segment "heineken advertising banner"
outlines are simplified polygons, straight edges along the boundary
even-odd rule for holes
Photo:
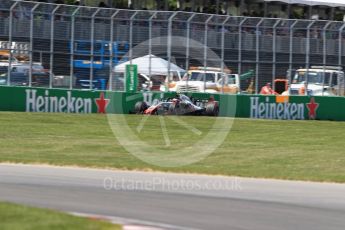
[[[58,89],[31,88],[23,87],[14,87],[0,86],[0,111],[44,112],[61,113],[120,113],[127,114],[133,112],[135,103],[139,101],[143,101],[152,104],[165,99],[174,97],[177,93],[149,92],[135,93],[113,92],[93,91]],[[224,95],[216,94],[212,95],[204,93],[190,93],[186,95],[199,100],[207,100],[211,97],[220,103],[220,116],[239,117],[257,119],[305,120],[317,119],[318,120],[328,120],[345,121],[345,97],[338,97],[282,96],[242,95]]]
[[[137,69],[137,65],[126,65],[126,92],[130,92],[133,93],[137,91],[138,82],[138,78],[137,76],[138,72]]]
[[[107,95],[103,92],[88,91],[55,89],[31,88],[19,87],[0,87],[0,111],[14,111],[37,112],[46,112],[77,113],[105,113],[109,103],[110,103],[110,99],[104,97]],[[109,95],[115,97],[119,95]]]
[[[251,95],[237,95],[237,105],[236,117],[244,117],[256,119],[270,119],[293,120],[311,120],[315,119],[320,120],[328,120],[345,121],[345,97],[309,96],[273,96]]]

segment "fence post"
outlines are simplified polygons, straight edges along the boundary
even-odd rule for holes
[[[117,11],[113,14],[112,13],[110,24],[110,49],[109,72],[110,76],[109,77],[109,89],[111,92],[113,88],[112,87],[114,74],[113,73],[113,63],[114,55],[113,53],[114,49],[113,44],[114,46],[114,20],[116,16],[119,12],[119,10],[115,10]]]
[[[205,24],[204,41],[204,93],[206,90],[206,75],[207,61],[207,57],[208,53],[207,55],[208,43],[208,25],[210,21],[213,17],[215,15],[211,15],[206,21]]]
[[[239,27],[239,42],[238,46],[239,44],[238,51],[238,74],[241,75],[242,69],[242,27],[245,22],[248,19],[246,18],[245,18],[240,22]]]
[[[187,73],[186,86],[187,92],[188,90],[188,84],[189,78],[188,74],[190,57],[190,28],[191,30],[190,25],[192,20],[196,15],[196,13],[192,13],[192,16],[189,17],[187,21],[187,36],[186,53],[186,62],[185,69]]]
[[[94,37],[95,25],[95,18],[98,13],[101,9],[102,8],[99,8],[92,14],[91,19],[91,36],[90,41],[91,39],[91,52],[90,69],[90,76],[89,81],[90,79],[90,83],[89,87],[91,91],[93,88],[94,70],[94,51],[95,41]]]
[[[342,65],[343,48],[342,35],[344,33],[345,25],[344,23],[344,26],[343,24],[339,30],[339,34],[338,41],[339,42],[338,47],[339,49],[338,64],[340,68]]]
[[[9,62],[7,76],[7,85],[10,86],[11,74],[12,58],[13,58],[12,53],[13,52],[12,48],[12,44],[13,38],[12,39],[13,25],[13,13],[14,9],[19,3],[20,2],[16,2],[11,6],[10,10],[9,27],[9,43],[10,47],[9,58]]]
[[[344,23],[344,26],[343,24],[339,30],[338,45],[339,52],[338,55],[338,66],[340,67],[344,66],[342,64],[343,48],[342,34],[344,33],[345,25]],[[345,83],[343,79],[343,85],[341,86],[340,85],[339,83],[339,87],[343,87],[341,88],[344,90],[345,90]],[[343,93],[339,91],[339,94],[344,96],[344,92],[343,90]]]
[[[289,29],[289,60],[289,80],[288,78],[290,86],[292,82],[292,70],[293,54],[293,31],[295,26],[298,22],[297,20],[293,22]],[[291,86],[290,88],[289,86],[289,96],[290,94]]]
[[[259,90],[259,77],[260,55],[260,41],[259,30],[260,26],[265,19],[263,17],[256,26],[256,68],[255,85],[255,93],[258,94]]]
[[[167,49],[168,63],[168,67],[167,74],[168,80],[167,84],[168,84],[165,88],[168,89],[170,88],[168,86],[170,82],[169,80],[170,76],[171,64],[171,58],[172,34],[172,22],[173,18],[177,15],[178,12],[175,12],[169,17],[168,22],[168,32]]]
[[[133,54],[132,47],[133,49],[133,21],[135,17],[138,12],[139,11],[135,11],[135,13],[131,16],[129,20],[130,20],[129,37],[129,60],[130,64],[132,64]],[[127,86],[126,73],[124,73],[124,78],[125,82],[124,87],[126,90]]]
[[[308,70],[310,63],[310,29],[313,25],[315,22],[316,21],[312,21],[307,27],[307,31],[306,46],[306,69]]]
[[[221,43],[221,76],[223,80],[222,81],[222,87],[221,92],[224,93],[224,83],[225,85],[224,79],[225,81],[224,73],[225,51],[225,25],[231,17],[232,16],[227,16],[227,18],[223,21],[222,26]],[[240,85],[240,82],[239,83]],[[240,92],[240,89],[239,90]]]
[[[132,58],[133,54],[132,50],[133,46],[133,21],[135,17],[138,12],[139,11],[135,11],[135,12],[130,18],[130,22],[129,41],[130,39],[129,44],[130,42],[129,47],[129,59],[131,65],[132,63]]]
[[[277,53],[276,46],[277,30],[276,32],[277,27],[281,21],[281,19],[278,19],[276,23],[273,26],[273,42],[272,46],[273,46],[272,50],[273,54],[272,67],[272,81],[273,89],[275,92],[275,85],[274,83],[276,75],[276,69]]]
[[[326,43],[327,45],[326,40],[327,42],[326,32],[327,28],[332,24],[332,21],[329,21],[324,27],[322,30],[323,47],[323,64],[325,67],[327,60],[327,48]]]
[[[310,29],[315,22],[316,21],[312,21],[307,27],[307,31],[306,46],[306,76],[305,91],[305,95],[308,95],[308,89],[309,79],[308,74],[309,76],[310,60]]]
[[[30,49],[29,54],[30,52],[29,71],[29,87],[32,87],[32,74],[33,58],[33,54],[34,36],[34,12],[36,9],[40,4],[41,3],[36,3],[34,7],[31,9],[30,14]]]
[[[70,44],[71,48],[70,53],[70,84],[69,88],[71,89],[73,88],[73,84],[74,66],[74,51],[75,31],[75,17],[79,10],[80,10],[81,6],[78,6],[76,10],[75,9],[71,16],[71,39]]]
[[[326,77],[326,72],[325,72],[327,60],[327,52],[326,48],[327,50],[326,41],[327,43],[326,31],[329,26],[332,22],[333,21],[331,21],[327,23],[324,27],[322,31],[323,47],[323,75],[322,88],[324,88],[325,81]],[[322,96],[324,96],[324,91],[322,91]]]
[[[152,22],[153,18],[157,15],[157,12],[155,12],[149,19],[149,79],[151,82],[151,73],[152,65],[151,61],[152,49]],[[150,87],[149,88],[150,90]]]
[[[185,68],[187,72],[189,68],[189,64],[190,48],[190,25],[193,18],[195,17],[196,13],[192,13],[192,16],[189,17],[187,21],[187,36],[186,34],[187,38],[186,51],[186,61]],[[188,77],[187,80],[188,82]]]
[[[53,55],[54,49],[54,43],[55,29],[54,25],[55,18],[55,14],[60,7],[60,5],[57,5],[54,9],[51,14],[50,21],[51,19],[50,37],[51,35],[50,46],[50,62],[49,79],[49,88],[52,88],[53,86],[53,67],[54,63],[53,58],[54,60],[54,53]]]

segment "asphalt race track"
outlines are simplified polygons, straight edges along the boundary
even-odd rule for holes
[[[85,215],[103,216],[120,223],[152,226],[159,229],[205,229],[209,230],[218,229],[251,230],[304,229],[319,230],[345,229],[345,184],[296,182],[273,180],[239,178],[216,176],[133,172],[88,169],[22,165],[0,164],[0,200],[49,208]]]

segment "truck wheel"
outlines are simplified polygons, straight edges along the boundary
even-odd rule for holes
[[[143,114],[144,112],[148,107],[147,103],[142,101],[138,102],[135,104],[135,113],[138,114]]]
[[[218,116],[219,110],[219,106],[215,103],[208,103],[206,106],[206,115],[211,116]]]

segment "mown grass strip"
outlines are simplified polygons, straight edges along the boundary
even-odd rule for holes
[[[93,220],[85,218],[78,217],[63,213],[45,209],[34,208],[21,205],[0,202],[0,228],[3,230],[39,230],[54,229],[58,230],[62,229],[67,230],[119,230],[123,228],[121,226],[98,220]]]
[[[32,163],[45,163],[57,165],[75,165],[88,167],[149,170],[211,174],[234,175],[238,176],[301,180],[345,182],[345,122],[311,121],[288,121],[236,119],[229,134],[221,146],[212,154],[202,161],[187,166],[172,168],[165,168],[148,164],[131,155],[122,147],[114,136],[108,124],[107,116],[101,115],[45,114],[23,113],[0,113],[0,162]],[[215,118],[209,117],[178,117],[184,122],[201,131],[203,135],[198,135],[174,122],[170,118],[165,118],[167,132],[171,140],[171,148],[181,149],[201,138],[213,124]],[[139,135],[142,139],[155,146],[164,150],[164,141],[158,117],[152,115],[146,122]],[[142,116],[130,115],[125,118],[129,127],[136,131]]]

